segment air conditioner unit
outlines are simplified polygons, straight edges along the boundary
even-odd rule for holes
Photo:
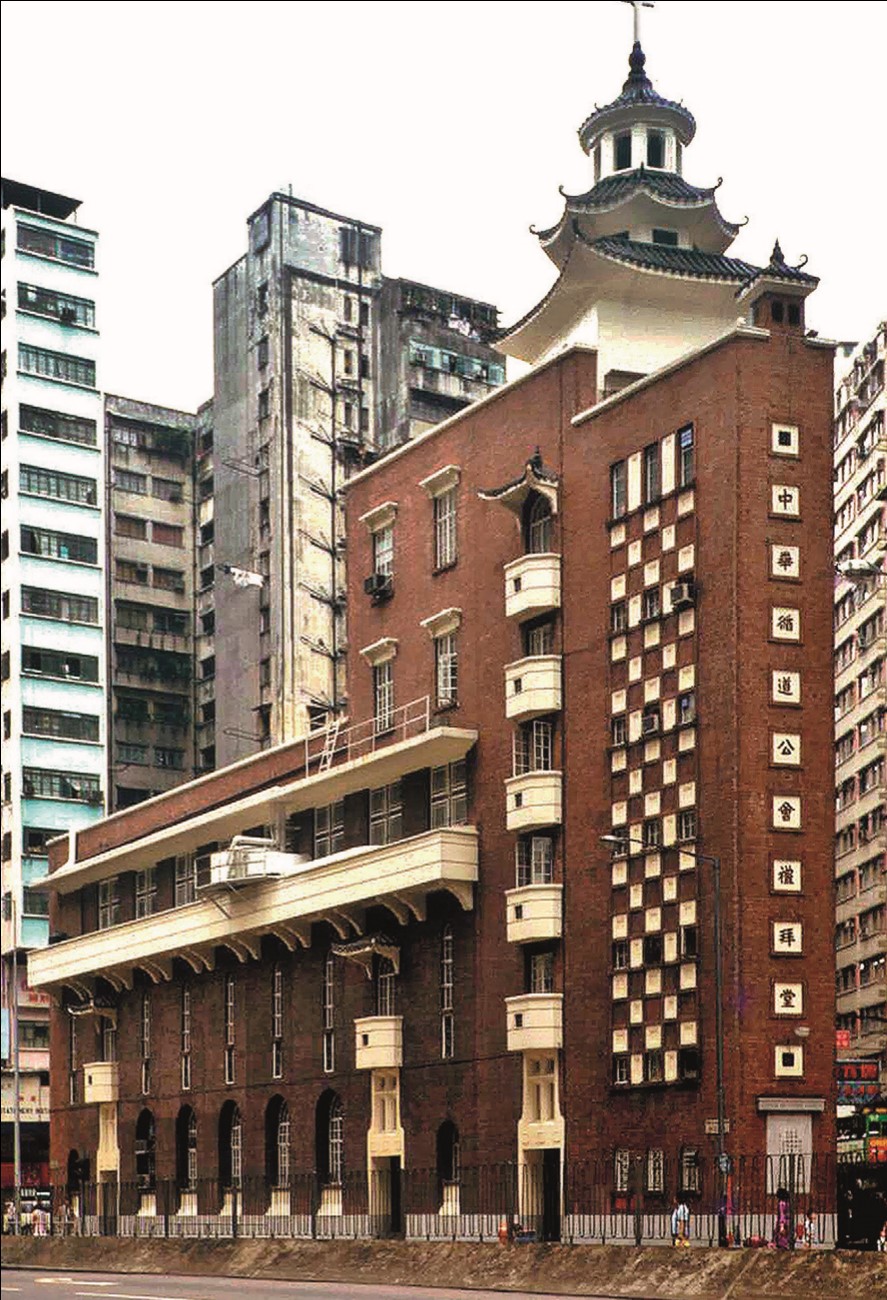
[[[393,592],[393,580],[390,574],[375,572],[364,580],[364,590],[366,594],[372,597],[374,601],[381,601],[391,596]]]
[[[658,714],[646,714],[642,720],[642,732],[647,735],[658,732],[659,728],[659,718]]]
[[[673,609],[679,609],[691,606],[695,603],[695,593],[693,584],[689,582],[681,582],[673,585],[670,590],[671,603]]]

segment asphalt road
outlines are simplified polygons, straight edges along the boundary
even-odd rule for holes
[[[517,1297],[528,1293],[453,1290],[436,1288],[291,1281],[266,1281],[253,1279],[125,1274],[72,1273],[4,1268],[0,1282],[0,1300],[281,1300],[285,1296],[290,1300],[425,1300],[503,1300],[505,1296]],[[534,1295],[532,1300],[570,1300],[570,1297]],[[595,1300],[586,1296],[581,1300]]]

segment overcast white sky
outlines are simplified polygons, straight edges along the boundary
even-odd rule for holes
[[[548,289],[554,272],[527,226],[552,224],[562,207],[558,184],[575,194],[590,186],[589,166],[575,132],[593,105],[615,98],[626,75],[632,11],[619,1],[500,3],[261,3],[103,3],[6,0],[3,7],[2,82],[3,175],[81,198],[80,221],[101,231],[102,388],[134,397],[192,409],[212,393],[211,282],[245,250],[245,219],[272,190],[292,185],[294,195],[383,226],[383,269],[498,304],[505,324],[519,317]],[[660,2],[642,20],[648,71],[661,94],[684,101],[698,119],[698,137],[685,156],[685,176],[699,185],[725,178],[718,200],[727,219],[751,218],[731,250],[752,262],[766,261],[777,235],[790,262],[806,252],[822,283],[808,307],[808,323],[829,337],[860,339],[887,313],[883,60],[887,37],[885,3]]]

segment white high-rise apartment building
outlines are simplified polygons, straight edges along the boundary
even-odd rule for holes
[[[2,901],[4,1074],[12,1064],[16,1039],[29,1127],[43,1120],[44,1073],[49,1069],[48,1005],[24,986],[22,953],[48,941],[48,897],[33,886],[47,871],[46,844],[51,838],[102,817],[105,798],[106,745],[103,413],[97,378],[98,351],[96,233],[76,224],[78,200],[4,179],[2,183],[2,631]],[[40,1163],[40,1134],[28,1129],[22,1157],[27,1168]]]
[[[873,1063],[879,1064],[881,1087],[887,1077],[887,739],[887,467],[887,431],[885,427],[885,362],[887,358],[887,322],[881,322],[873,337],[852,351],[836,392],[835,457],[835,552],[838,578],[835,591],[836,887],[836,977],[839,1059],[868,1063],[873,1094],[879,1089]]]

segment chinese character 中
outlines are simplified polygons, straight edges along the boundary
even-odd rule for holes
[[[789,488],[783,488],[777,499],[785,511],[794,503],[794,494]]]

